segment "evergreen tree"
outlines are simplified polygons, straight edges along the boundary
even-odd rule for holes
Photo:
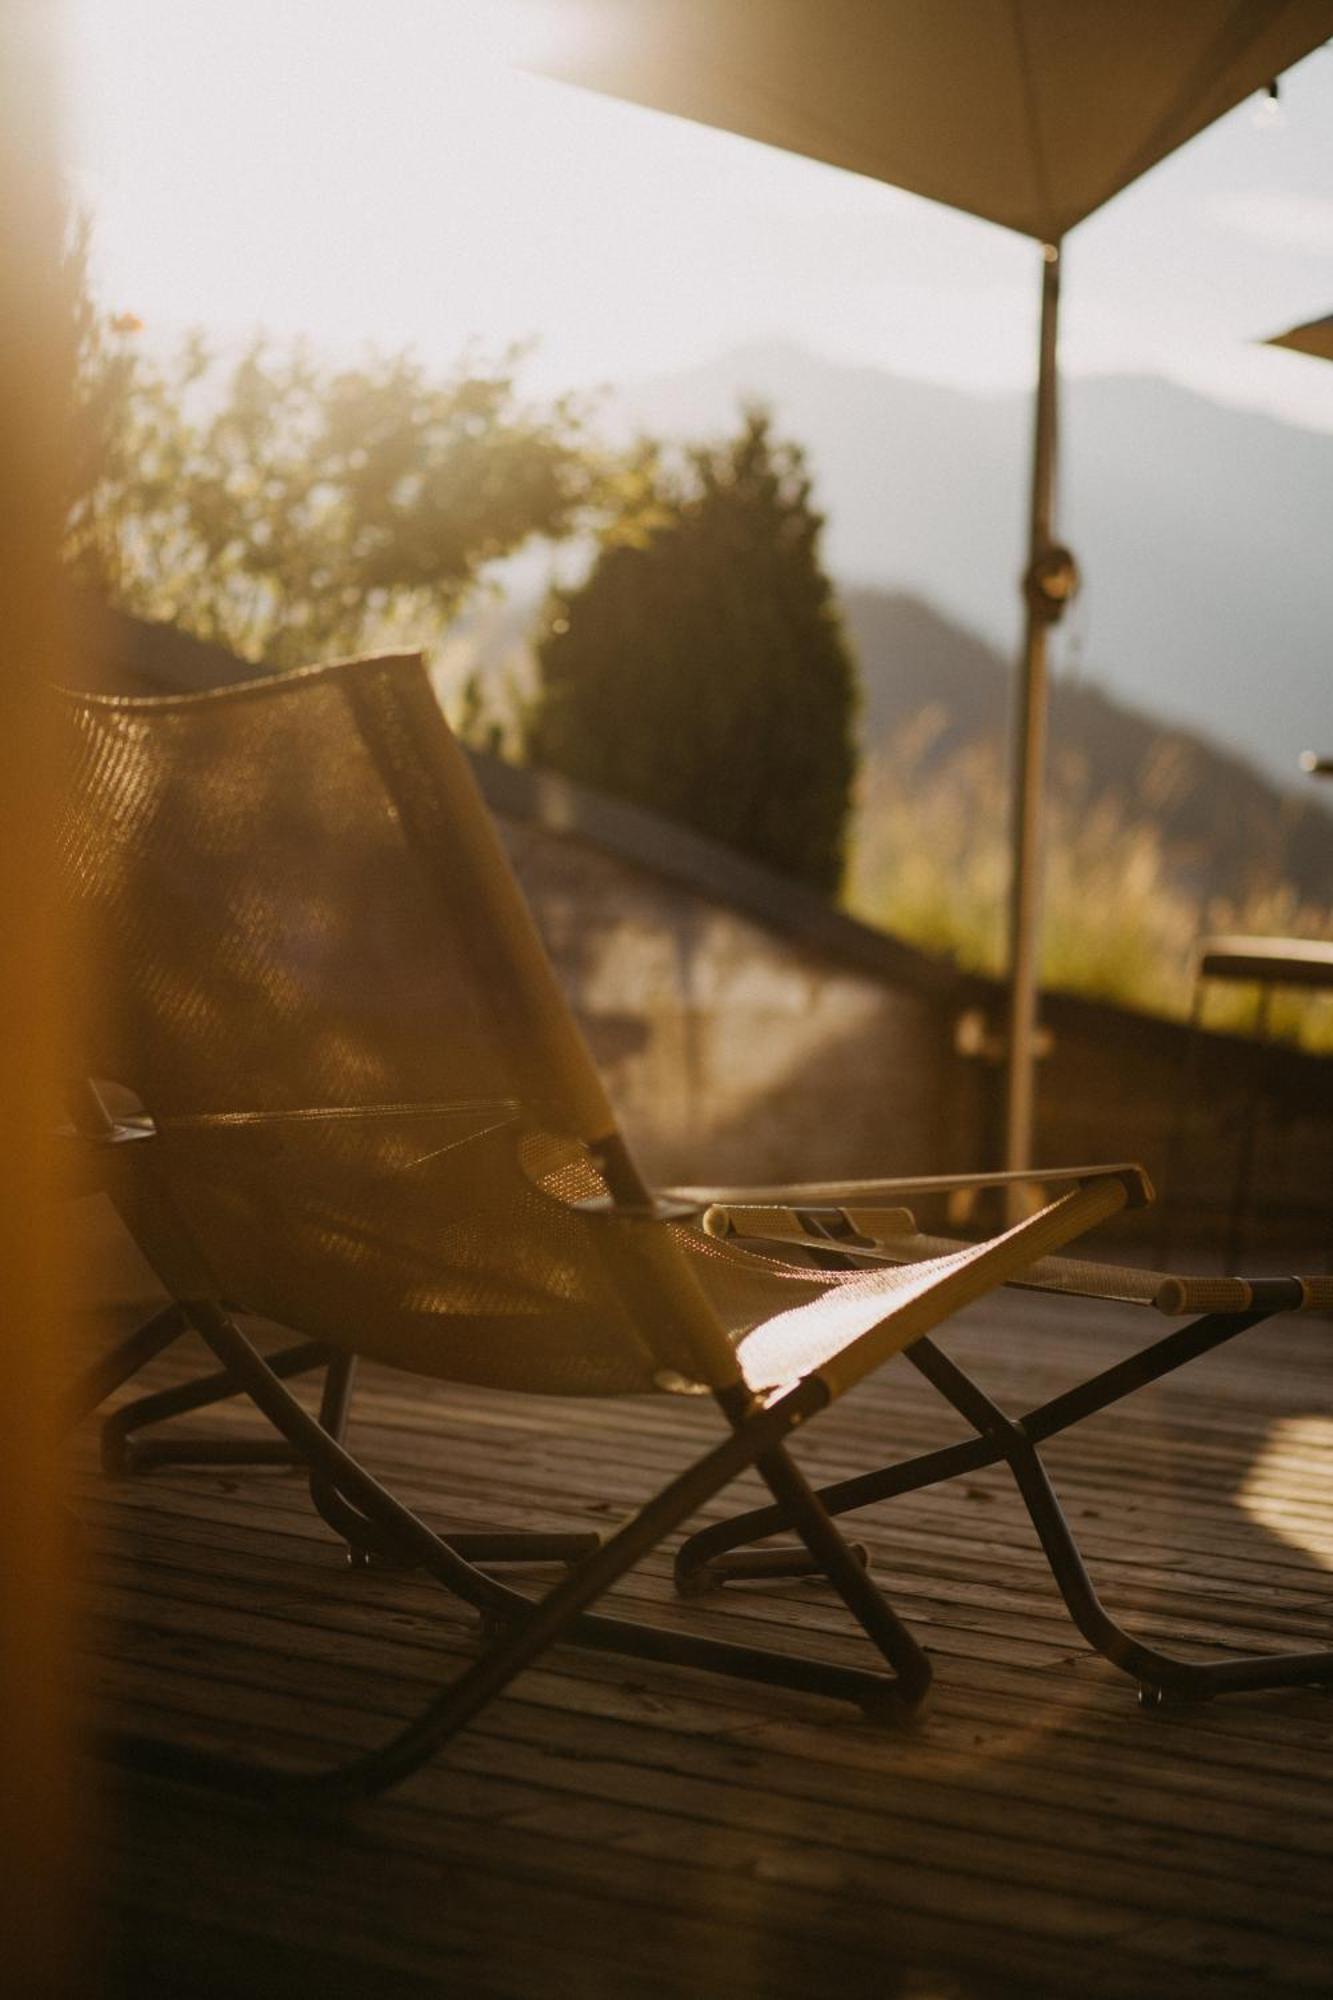
[[[677,820],[827,894],[840,887],[854,767],[855,671],[818,549],[823,520],[811,507],[810,482],[799,447],[774,440],[768,414],[751,409],[734,439],[692,450],[675,476],[654,467],[648,499],[607,538],[587,582],[552,597],[538,649],[538,689],[524,720],[525,750],[532,760]]]

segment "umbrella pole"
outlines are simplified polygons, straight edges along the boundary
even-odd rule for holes
[[[1039,367],[1034,426],[1028,571],[1024,579],[1026,626],[1015,730],[1008,951],[1009,1001],[1005,1118],[1005,1168],[1018,1171],[1033,1165],[1034,1042],[1037,1029],[1040,909],[1047,703],[1047,630],[1059,609],[1041,588],[1041,563],[1052,546],[1052,511],[1057,409],[1057,332],[1060,274],[1060,246],[1047,244],[1043,249]],[[1014,1189],[1015,1219],[1021,1211],[1022,1188]]]

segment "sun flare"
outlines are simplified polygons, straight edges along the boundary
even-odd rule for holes
[[[449,364],[471,340],[492,348],[535,338],[534,373],[545,389],[629,379],[694,365],[750,341],[792,341],[828,357],[991,394],[1030,382],[1035,331],[1032,247],[1014,235],[892,188],[719,132],[551,81],[528,70],[578,27],[577,10],[542,0],[189,0],[70,0],[65,11],[68,158],[75,197],[94,217],[95,277],[107,307],[143,318],[149,339],[168,341],[193,323],[238,336],[260,325],[343,351],[369,341]],[[1313,58],[1291,80],[1283,132],[1259,136],[1242,109],[1076,233],[1063,354],[1069,373],[1147,369],[1333,430],[1333,372],[1252,345],[1256,335],[1327,307],[1310,233],[1254,232],[1255,218],[1306,210],[1326,194],[1333,62]]]
[[[1327,1469],[1333,1461],[1333,1417],[1300,1416],[1274,1422],[1249,1472],[1240,1496],[1245,1512],[1274,1537],[1316,1559],[1324,1568],[1333,1569],[1333,1511],[1327,1499]]]

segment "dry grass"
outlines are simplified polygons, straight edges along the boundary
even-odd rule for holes
[[[1304,904],[1289,882],[1260,884],[1232,903],[1192,887],[1188,862],[1169,848],[1157,823],[1117,795],[1090,796],[1083,773],[1073,759],[1057,763],[1049,796],[1042,977],[1049,986],[1181,1017],[1192,1003],[1194,945],[1201,934],[1220,932],[1333,939],[1333,908]],[[998,744],[979,740],[945,757],[931,756],[941,717],[923,710],[864,769],[844,903],[854,916],[971,969],[995,974],[1003,964],[1008,876],[1007,778]],[[1333,1049],[1333,995],[1278,993],[1273,1006],[1273,1031],[1315,1049]],[[1208,996],[1208,1024],[1244,1031],[1256,1021],[1255,989],[1218,987]]]

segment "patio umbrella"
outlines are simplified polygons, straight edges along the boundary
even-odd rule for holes
[[[1297,326],[1281,334],[1270,337],[1264,344],[1285,348],[1318,358],[1333,361],[1333,313]]]
[[[731,131],[911,190],[1030,236],[1042,246],[1040,339],[1025,596],[1026,618],[1016,733],[1008,974],[1010,986],[1005,1165],[1030,1166],[1046,695],[1046,636],[1075,586],[1073,558],[1055,542],[1052,521],[1060,248],[1065,234],[1161,159],[1333,34],[1333,0],[947,0],[639,0],[560,0],[550,49],[536,65],[543,73]]]

